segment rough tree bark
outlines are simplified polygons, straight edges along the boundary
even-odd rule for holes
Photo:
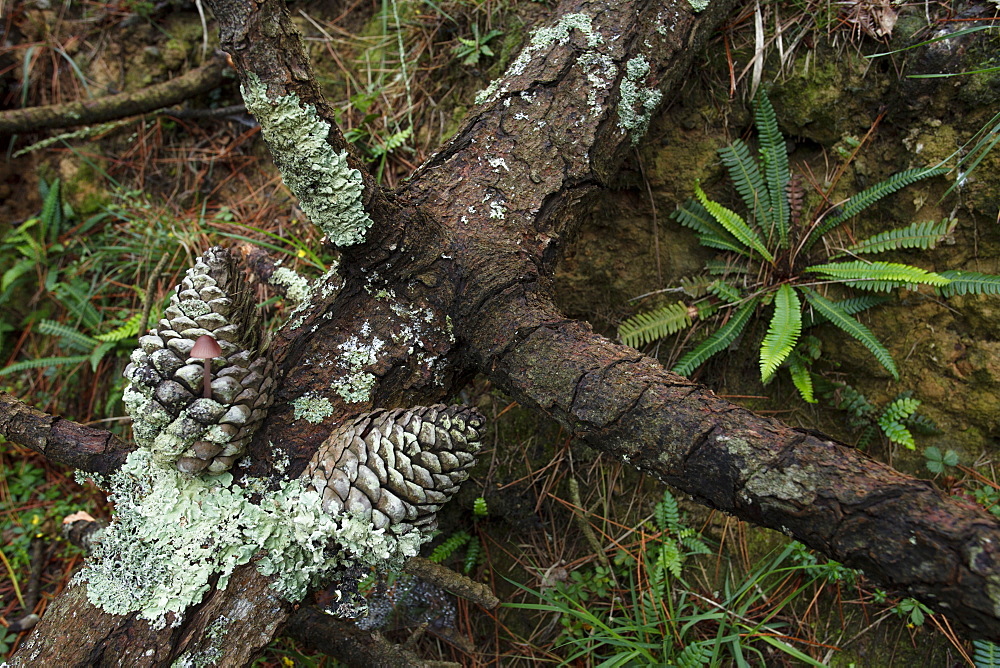
[[[282,374],[276,401],[251,447],[253,476],[271,474],[274,442],[293,459],[285,475],[297,475],[332,428],[347,417],[377,407],[424,404],[443,398],[477,370],[522,403],[560,422],[578,438],[682,490],[706,505],[785,532],[904,594],[925,600],[970,636],[1000,639],[1000,523],[981,510],[953,501],[927,483],[902,475],[844,446],[796,430],[733,405],[630,349],[595,335],[587,325],[564,318],[552,302],[550,277],[564,240],[575,232],[580,201],[600,191],[631,149],[635,131],[623,132],[620,121],[644,114],[648,98],[634,97],[636,87],[653,86],[666,95],[675,94],[693,55],[734,9],[736,0],[717,0],[697,15],[684,0],[564,0],[549,25],[551,39],[536,39],[484,102],[475,108],[458,133],[397,192],[383,194],[366,174],[363,204],[374,222],[363,243],[343,248],[342,290],[325,298],[318,289],[302,321],[280,331],[274,349]],[[267,580],[249,565],[236,572],[226,591],[209,593],[180,626],[156,630],[138,618],[109,615],[89,605],[81,587],[71,588],[52,605],[13,665],[168,665],[181,654],[208,656],[207,628],[222,615],[230,619],[225,656],[212,659],[212,665],[245,666],[288,620],[293,607],[270,594]],[[294,93],[332,123],[329,145],[350,152],[309,69],[299,39],[280,1],[210,0],[223,40],[245,86],[256,76],[274,97]],[[329,388],[344,374],[361,370],[378,379],[366,401],[348,404]],[[291,401],[310,393],[329,398],[333,412],[319,424],[294,419]],[[337,355],[363,336],[381,341],[364,365],[348,369]],[[628,63],[641,54],[649,70]]]

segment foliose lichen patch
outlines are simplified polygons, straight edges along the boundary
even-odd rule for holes
[[[620,84],[621,99],[617,110],[619,115],[619,127],[623,130],[630,133],[634,146],[645,135],[654,112],[662,99],[662,93],[654,88],[646,88],[641,85],[646,79],[650,71],[649,62],[642,56],[637,56],[629,60],[626,65],[625,75]]]
[[[295,419],[305,419],[309,422],[314,423],[318,423],[333,414],[333,406],[329,399],[318,395],[312,392],[311,391],[292,401]]]
[[[229,473],[210,479],[187,475],[156,464],[148,450],[140,449],[130,454],[124,466],[104,483],[116,508],[116,520],[104,531],[84,569],[74,579],[75,584],[86,582],[88,601],[112,614],[136,613],[157,624],[165,624],[164,614],[173,612],[178,625],[186,608],[199,601],[210,590],[212,577],[218,575],[217,587],[224,590],[234,569],[262,552],[255,566],[263,575],[276,577],[272,585],[278,594],[293,603],[341,568],[351,565],[396,569],[428,538],[419,532],[396,537],[348,513],[333,516],[323,512],[321,495],[298,480],[283,483],[278,490],[267,492],[258,504],[249,501],[249,492],[233,484]]]
[[[362,203],[363,180],[360,172],[348,165],[346,151],[336,152],[327,140],[331,127],[317,112],[314,106],[305,104],[294,93],[274,98],[268,96],[266,87],[254,73],[249,73],[249,86],[240,86],[247,109],[260,123],[262,133],[286,184],[299,201],[300,206],[310,220],[321,228],[331,242],[338,246],[348,246],[364,241],[365,234],[373,223]]]

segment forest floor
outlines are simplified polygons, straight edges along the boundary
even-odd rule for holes
[[[455,398],[480,407],[491,428],[472,479],[441,517],[442,530],[426,554],[493,587],[505,604],[488,612],[404,578],[385,584],[392,609],[382,627],[396,641],[412,640],[421,656],[469,665],[605,664],[912,666],[973,666],[992,648],[956,637],[945,619],[912,599],[895,599],[864,577],[782,536],[696,506],[568,438],[556,425],[538,420],[480,378]],[[880,58],[866,58],[991,18],[994,5],[909,5],[791,0],[749,7],[716,36],[690,78],[609,189],[594,204],[579,238],[571,240],[556,279],[565,311],[613,338],[626,317],[695,297],[690,284],[716,256],[670,216],[701,180],[716,198],[735,201],[716,152],[737,137],[754,138],[753,91],[766,88],[805,190],[805,210],[820,210],[905,169],[941,163],[956,169],[890,196],[844,233],[850,241],[920,220],[956,220],[940,248],[899,250],[897,260],[928,268],[1000,273],[1000,157],[988,151],[997,140],[1000,78],[995,71],[946,79],[906,79],[906,73],[951,73],[996,67],[996,31]],[[233,81],[179,107],[86,129],[8,137],[0,170],[0,388],[45,411],[129,436],[121,376],[147,308],[156,316],[185,269],[209,246],[241,240],[261,245],[301,274],[318,277],[335,258],[285,190]],[[945,301],[925,291],[902,289],[862,318],[900,365],[896,381],[860,342],[814,327],[816,403],[807,403],[785,372],[761,386],[757,355],[768,319],[755,318],[741,338],[692,374],[721,395],[792,424],[820,430],[1000,515],[996,454],[1000,376],[997,295],[961,295]],[[509,63],[531,26],[550,12],[548,5],[502,1],[293,3],[292,10],[344,129],[386,188],[397,185],[455,129],[477,93]],[[178,76],[204,62],[218,41],[191,3],[62,3],[6,1],[0,8],[6,39],[0,50],[0,109],[31,107],[131,91]],[[84,555],[60,537],[61,518],[80,509],[107,520],[112,513],[101,491],[15,444],[0,442],[0,624],[44,609],[68,584]],[[688,330],[645,344],[644,350],[671,366],[711,331],[711,321],[695,318]],[[257,666],[335,665],[284,638],[271,645]],[[261,285],[259,298],[272,328],[285,321],[286,306]],[[902,394],[909,402],[908,442],[886,426]],[[0,630],[0,659],[14,651],[25,635]]]

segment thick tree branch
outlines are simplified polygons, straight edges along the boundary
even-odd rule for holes
[[[223,84],[226,65],[223,58],[213,58],[210,62],[179,77],[130,93],[122,93],[92,100],[0,112],[0,135],[5,134],[32,132],[55,128],[100,123],[157,110],[206,93]]]
[[[0,436],[41,454],[51,461],[91,473],[106,474],[118,469],[133,447],[123,442],[109,432],[85,426],[72,421],[52,416],[30,407],[5,392],[0,391]]]

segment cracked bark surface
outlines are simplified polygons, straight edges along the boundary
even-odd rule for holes
[[[283,374],[273,407],[250,449],[253,476],[271,475],[273,441],[294,461],[285,474],[298,476],[330,430],[348,417],[375,408],[434,403],[478,369],[520,402],[560,422],[577,437],[719,510],[783,531],[896,590],[928,602],[971,636],[1000,639],[1000,523],[981,510],[955,502],[927,483],[903,475],[848,448],[751,413],[672,373],[634,350],[595,335],[587,325],[564,318],[552,303],[550,277],[564,240],[576,230],[580,202],[600,191],[633,145],[619,126],[620,83],[628,61],[641,53],[650,63],[649,81],[667,95],[675,91],[694,53],[737,6],[734,0],[720,0],[696,16],[685,2],[566,0],[549,23],[584,12],[605,41],[594,46],[580,30],[569,31],[567,40],[536,48],[524,68],[501,82],[501,93],[474,110],[457,134],[396,193],[381,194],[366,175],[365,205],[374,222],[363,245],[343,249],[343,290],[324,298],[319,290],[301,326],[281,330],[273,348]],[[57,600],[14,660],[14,665],[114,665],[127,651],[130,666],[167,665],[180,655],[207,655],[212,646],[205,631],[220,614],[240,620],[227,630],[226,654],[211,661],[214,666],[244,666],[288,620],[292,607],[269,596],[266,579],[248,566],[236,572],[228,590],[211,592],[178,628],[151,629],[130,617],[112,617],[88,605],[78,586]],[[283,6],[274,0],[259,4],[212,0],[224,43],[245,82],[252,71],[274,96],[294,92],[332,121]],[[369,401],[349,404],[329,390],[333,382],[359,370],[377,378]],[[334,413],[318,424],[294,419],[291,402],[311,392],[330,398]],[[382,342],[377,354],[357,368],[346,368],[336,357],[365,331]],[[335,129],[328,140],[337,151],[346,146]],[[417,353],[407,351],[414,331],[419,335]],[[611,83],[596,79],[595,61]]]

